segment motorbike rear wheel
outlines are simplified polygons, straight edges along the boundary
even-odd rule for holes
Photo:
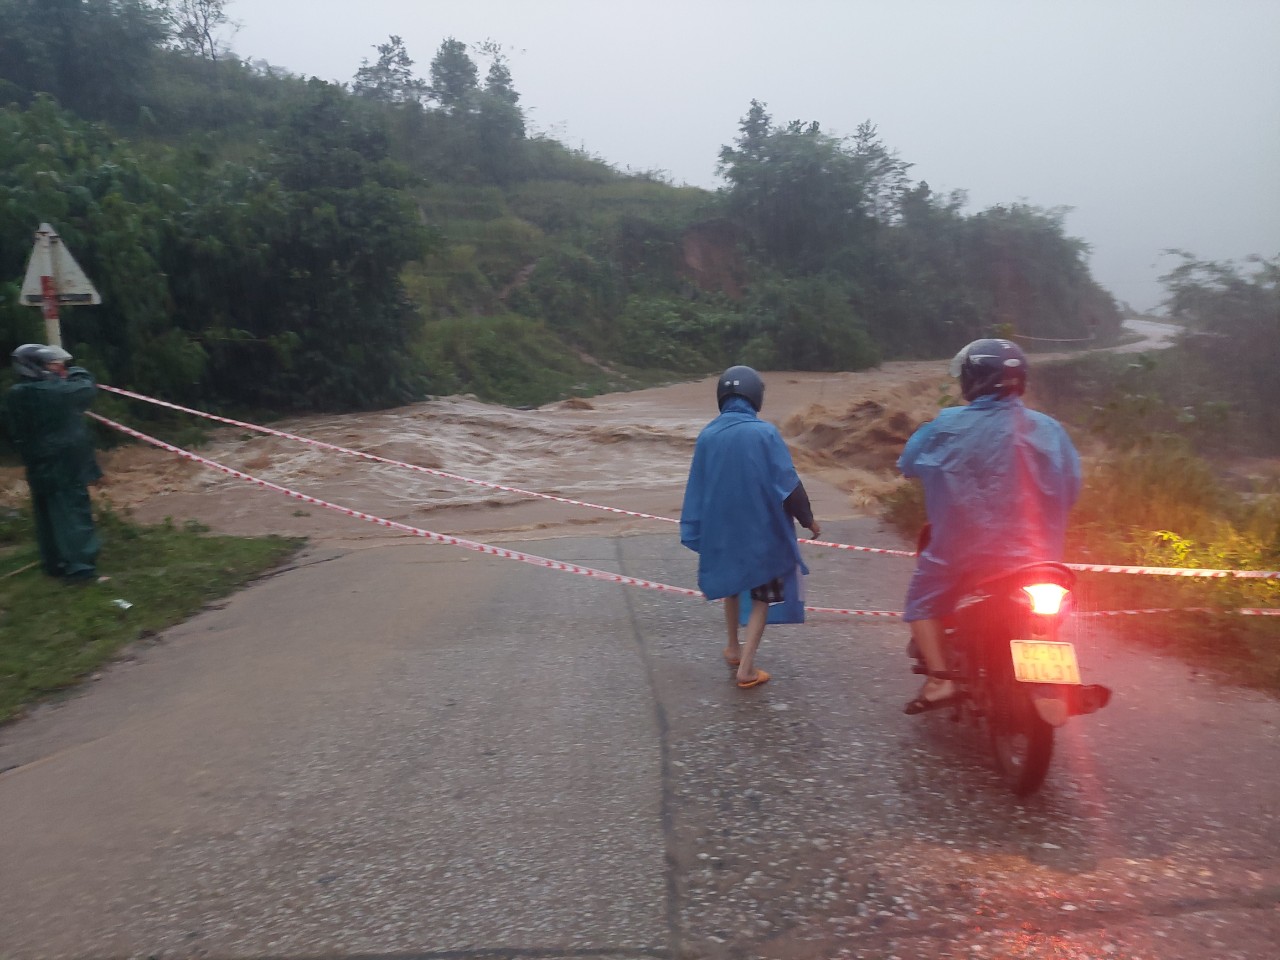
[[[1054,728],[1042,719],[1036,710],[1028,689],[1013,678],[1011,671],[1002,671],[993,681],[991,710],[988,717],[988,730],[992,751],[1000,774],[1013,793],[1018,797],[1028,796],[1039,789],[1046,778],[1053,752]]]

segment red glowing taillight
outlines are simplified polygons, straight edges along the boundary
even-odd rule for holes
[[[1030,584],[1021,588],[1030,600],[1032,613],[1050,616],[1058,614],[1069,591],[1060,585],[1051,583]]]

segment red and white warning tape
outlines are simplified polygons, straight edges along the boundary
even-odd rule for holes
[[[458,475],[361,451],[263,426],[221,416],[119,388],[99,383],[100,388],[125,397],[225,424],[274,436],[374,462],[381,463],[490,489],[569,504],[573,507],[587,507],[625,516],[676,524],[680,521],[628,509],[552,495]],[[1262,570],[1206,570],[1202,568],[1121,566],[1115,563],[1067,563],[1071,570],[1099,573],[1141,573],[1148,576],[1203,577],[1232,577],[1236,579],[1280,580],[1280,571]],[[802,540],[807,544],[835,549],[878,554],[885,557],[916,557],[914,550],[896,550],[819,540]]]
[[[1240,570],[1232,570],[1193,568],[1176,568],[1144,566],[1101,565],[1074,563],[1063,564],[1073,570],[1106,573],[1117,573],[1198,578],[1280,579],[1280,571]]]
[[[516,494],[623,515],[669,523],[679,523],[675,519],[537,492],[502,484],[466,477],[419,465],[396,460],[270,428],[209,413],[108,385],[99,385],[101,389],[126,397],[218,422],[365,459],[464,483]],[[1280,579],[1280,571],[1232,570],[1067,563],[1068,568],[1078,571],[1203,578]],[[803,540],[806,544],[837,549],[882,555],[915,558],[916,552],[815,540]]]
[[[1173,613],[1229,613],[1250,616],[1280,616],[1280,609],[1270,608],[1239,608],[1228,610],[1199,607],[1182,607],[1180,608],[1160,608],[1093,611],[1078,611],[1078,615],[1102,617],[1136,615],[1147,615]]]
[[[616,514],[669,523],[679,523],[676,519],[532,491],[508,485],[466,477],[419,465],[392,459],[247,422],[208,413],[126,390],[100,384],[99,388],[116,394],[229,425],[290,440],[321,449],[325,449],[438,477],[519,495],[538,498],[565,504],[610,512]],[[814,540],[805,540],[807,544],[844,550],[911,558],[917,556],[914,552]]]
[[[254,424],[212,414],[118,388],[100,384],[99,388],[116,394],[229,425],[298,442],[306,445],[354,456],[368,461],[386,464],[438,477],[496,490],[645,519],[674,523],[679,522],[669,518],[556,496],[457,475],[419,465],[408,463]]]
[[[499,557],[518,560],[551,569],[578,574],[617,583],[702,598],[700,591],[648,581],[546,558],[430,531],[383,518],[307,495],[253,476],[142,433],[89,411],[89,416],[116,430],[189,460],[295,499],[349,516],[413,535]]]
[[[836,615],[900,620],[903,616],[903,611],[867,610],[806,606],[805,610],[809,613],[831,614]]]
[[[194,462],[303,502],[335,511],[344,515],[417,536],[500,558],[516,560],[549,569],[576,574],[608,582],[702,599],[701,591],[604,571],[430,531],[383,518],[301,493],[232,468],[125,426],[90,411],[89,416],[120,432]],[[837,610],[829,608],[805,607],[807,611],[878,617],[898,617],[902,614],[886,611]]]

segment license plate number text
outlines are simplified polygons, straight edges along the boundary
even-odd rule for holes
[[[1015,672],[1015,678],[1019,681],[1078,685],[1082,683],[1073,644],[1066,642],[1020,640],[1010,640],[1011,651]]]

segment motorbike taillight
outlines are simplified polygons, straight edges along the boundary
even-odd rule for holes
[[[1056,615],[1061,611],[1065,599],[1069,591],[1060,585],[1053,583],[1040,583],[1027,585],[1021,588],[1030,600],[1032,614],[1051,616]]]

